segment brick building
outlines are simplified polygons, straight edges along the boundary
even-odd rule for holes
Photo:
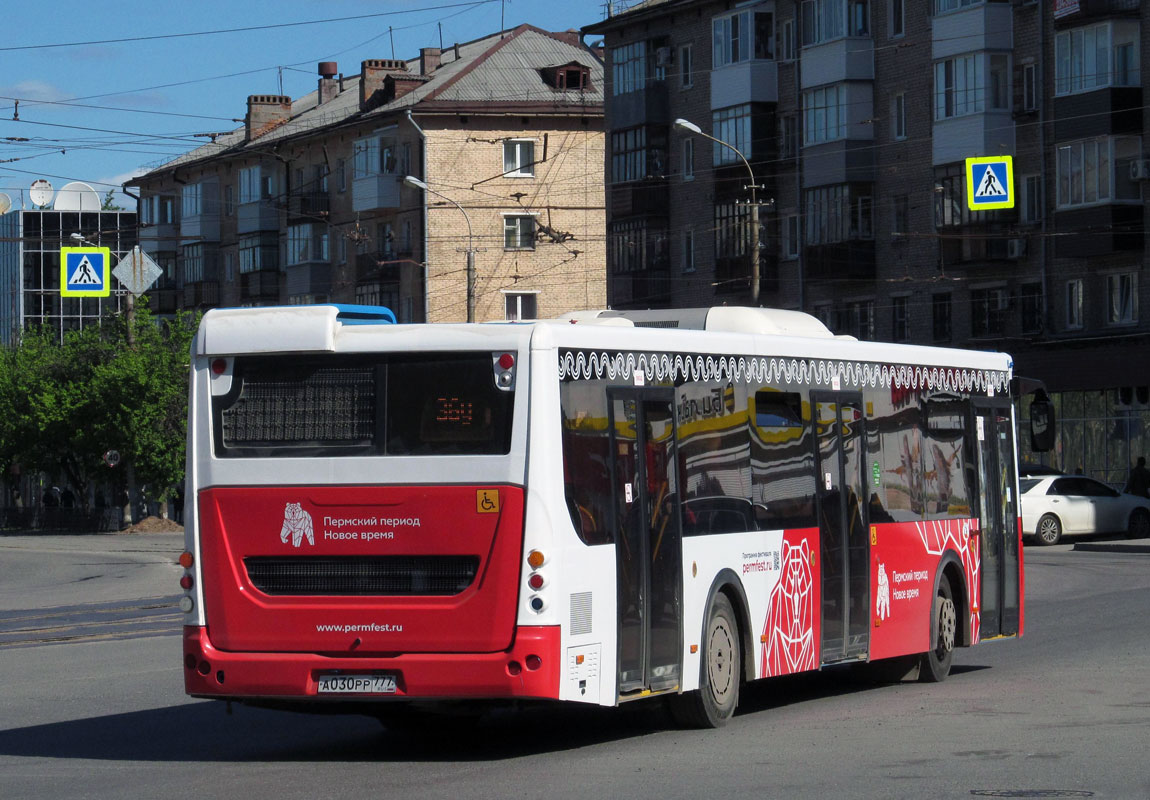
[[[644,0],[583,30],[605,44],[608,205],[608,301],[619,308],[755,303],[815,313],[836,332],[861,338],[1002,350],[1014,355],[1016,372],[1045,380],[1064,421],[1055,463],[1119,482],[1132,460],[1150,448],[1150,331],[1142,272],[1147,259],[1145,186],[1150,169],[1142,139],[1150,114],[1145,103],[1148,5],[1132,0],[769,0],[741,3],[712,0]],[[1016,208],[975,212],[967,210],[964,158],[1012,155]],[[757,299],[752,267],[755,255],[751,186],[760,217]]]
[[[341,76],[334,61],[320,63],[318,91],[299,99],[268,94],[248,97],[245,125],[132,181],[140,192],[141,244],[165,270],[165,278],[150,294],[157,310],[333,301],[388,305],[402,321],[462,321],[472,304],[476,321],[546,316],[604,304],[603,184],[601,172],[586,167],[603,161],[602,60],[572,32],[552,33],[524,26],[445,49],[426,48],[413,60],[365,60],[358,76]],[[474,269],[473,291],[468,292],[469,263]]]

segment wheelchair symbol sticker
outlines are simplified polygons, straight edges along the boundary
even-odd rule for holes
[[[500,507],[498,490],[488,489],[477,490],[477,513],[498,513]]]

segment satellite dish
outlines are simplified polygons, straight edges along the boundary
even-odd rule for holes
[[[46,206],[52,202],[53,194],[53,188],[49,181],[42,179],[38,179],[31,184],[30,197],[34,205],[39,207]]]
[[[5,193],[0,193],[0,215],[7,213],[12,207],[12,201],[10,196]]]
[[[102,203],[99,195],[90,185],[77,181],[66,183],[56,194],[56,198],[53,206],[54,210],[65,211],[100,211]]]

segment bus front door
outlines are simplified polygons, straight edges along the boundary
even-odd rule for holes
[[[1015,486],[1014,442],[1010,402],[1001,399],[975,400],[972,435],[977,451],[977,488],[981,559],[980,614],[980,639],[1017,634],[1019,629],[1020,605],[1020,566],[1018,508]]]
[[[821,571],[821,664],[866,658],[869,646],[869,550],[864,499],[865,434],[862,398],[860,394],[813,392],[812,407],[817,433],[817,492]]]
[[[673,689],[679,685],[681,672],[681,615],[682,553],[673,390],[666,388],[608,388],[612,441],[612,488],[615,513],[614,536],[617,558],[618,673],[619,694]]]

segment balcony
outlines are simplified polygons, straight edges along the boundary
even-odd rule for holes
[[[860,139],[845,139],[804,147],[802,151],[802,163],[804,187],[811,187],[860,182],[871,183],[875,181],[875,151],[872,141]]]
[[[402,176],[388,173],[355,178],[352,187],[352,199],[353,211],[360,212],[384,209],[396,209],[400,207]]]
[[[1060,12],[1055,12],[1055,24],[1059,27],[1067,27],[1080,25],[1093,19],[1108,17],[1122,16],[1137,17],[1140,11],[1140,0],[1078,0],[1078,3],[1065,3],[1066,8]]]
[[[330,212],[330,195],[326,192],[294,192],[289,196],[288,213],[288,224],[294,224],[300,222],[314,222],[326,220]]]
[[[237,233],[242,234],[275,230],[279,229],[279,209],[275,201],[269,198],[258,201],[239,204],[237,208]]]
[[[240,295],[242,301],[273,301],[279,298],[279,272],[274,270],[259,270],[240,274]]]
[[[981,51],[1008,51],[1013,49],[1013,4],[1004,2],[991,2],[964,8],[932,17],[932,59],[936,61],[967,53]]]
[[[199,242],[220,242],[220,216],[218,212],[189,215],[182,217],[179,228],[180,241],[185,244]]]
[[[874,41],[869,37],[847,37],[804,47],[801,56],[801,86],[802,90],[825,85],[853,81],[874,81]]]
[[[751,103],[778,103],[778,88],[777,65],[774,60],[753,60],[713,69],[711,73],[711,109],[713,110]]]
[[[1143,95],[1141,87],[1106,87],[1090,91],[1055,97],[1053,103],[1054,141],[1062,142],[1097,136],[1133,133],[1138,135],[1142,133]]]
[[[844,242],[805,246],[803,253],[805,277],[813,281],[872,280],[876,277],[875,245],[873,240],[853,240]]]
[[[183,308],[211,307],[219,304],[219,283],[215,281],[200,281],[202,282],[186,283],[183,288]]]
[[[157,314],[174,314],[179,307],[178,300],[182,294],[173,288],[169,289],[162,289],[153,287],[146,292],[146,295],[149,299],[149,308],[152,313]]]
[[[161,252],[175,252],[178,248],[180,233],[180,226],[174,223],[161,223],[157,224],[141,223],[139,236],[141,249],[149,255],[154,256]]]
[[[663,181],[641,181],[610,187],[611,219],[617,219],[633,216],[659,216],[666,217],[669,213],[670,198],[667,184]]]
[[[289,297],[296,295],[328,295],[331,289],[332,279],[332,268],[330,263],[317,261],[292,265],[286,268],[286,293]]]
[[[665,81],[649,80],[644,89],[609,97],[611,127],[616,130],[645,125],[669,125],[671,121],[669,106],[669,92]]]
[[[1015,150],[1015,124],[1010,110],[996,110],[933,121],[932,150],[932,163],[936,166],[964,161],[968,157],[1013,154]]]

